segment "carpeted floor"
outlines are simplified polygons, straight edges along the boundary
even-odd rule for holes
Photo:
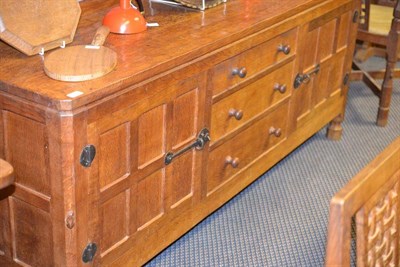
[[[392,100],[389,124],[384,129],[375,125],[378,103],[378,99],[360,81],[351,83],[342,140],[338,142],[329,141],[325,137],[325,128],[319,132],[246,189],[149,262],[146,266],[296,266],[323,266],[324,261],[330,198],[356,174],[400,134],[400,82],[396,80]],[[378,59],[372,62],[373,67],[382,64]]]

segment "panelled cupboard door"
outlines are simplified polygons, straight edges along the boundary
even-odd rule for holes
[[[299,73],[295,77],[293,95],[293,109],[295,118],[297,118],[297,129],[312,117],[320,113],[320,110],[325,108],[334,102],[340,103],[337,99],[343,96],[344,80],[347,71],[344,64],[349,50],[349,40],[351,33],[351,29],[356,25],[353,21],[354,11],[352,1],[332,11],[321,16],[302,26],[300,30],[301,42],[298,55],[299,65]]]
[[[140,249],[147,245],[151,246],[151,238],[164,234],[159,225],[167,225],[171,219],[200,200],[201,192],[201,164],[204,151],[192,148],[173,158],[171,162],[165,163],[167,153],[175,153],[189,146],[197,140],[198,134],[205,126],[203,117],[204,111],[205,91],[202,87],[204,75],[200,74],[180,81],[173,80],[165,84],[156,81],[146,85],[146,91],[150,92],[156,87],[163,87],[143,101],[127,105],[124,100],[123,108],[110,113],[88,125],[88,142],[96,147],[96,156],[90,168],[90,182],[94,187],[88,190],[90,201],[94,201],[96,207],[89,210],[89,223],[94,228],[88,230],[89,241],[96,243],[98,251],[95,258],[95,264],[111,262],[114,257],[113,252],[121,253],[136,246]],[[135,242],[140,239],[140,246]]]

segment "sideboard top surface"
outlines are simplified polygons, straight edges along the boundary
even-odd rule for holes
[[[46,76],[43,70],[43,57],[39,55],[28,57],[0,41],[0,91],[26,99],[47,107],[65,111],[72,110],[117,92],[122,89],[177,67],[240,39],[245,36],[254,33],[285,19],[295,15],[304,10],[329,0],[230,0],[226,3],[202,12],[188,9],[176,8],[144,0],[147,22],[158,22],[161,27],[153,27],[142,33],[129,35],[110,34],[107,39],[105,45],[115,50],[118,55],[118,65],[113,72],[105,76],[94,80],[76,83],[56,81]],[[73,45],[90,43],[94,34],[106,12],[119,3],[114,0],[86,0],[81,3],[82,13]],[[81,92],[79,96],[72,98],[67,95],[76,91]]]

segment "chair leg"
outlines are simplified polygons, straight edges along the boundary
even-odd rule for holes
[[[377,120],[377,125],[381,127],[385,127],[387,125],[388,121],[389,113],[391,98],[393,87],[393,80],[392,73],[394,69],[395,65],[395,62],[390,62],[388,61],[385,75],[384,80],[382,86],[380,99]]]
[[[386,70],[381,92],[378,114],[377,121],[377,125],[383,127],[387,125],[392,92],[393,86],[393,75],[397,59],[399,49],[400,45],[400,0],[396,0],[396,5],[394,11],[394,16],[389,34],[387,46],[387,61]]]

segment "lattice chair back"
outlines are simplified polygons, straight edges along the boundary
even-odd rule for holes
[[[357,266],[391,266],[395,267],[400,266],[400,196],[400,136],[373,161],[356,176],[331,199],[326,258],[326,266],[350,266],[351,236],[351,229],[352,217],[356,221],[356,240]]]
[[[399,176],[393,176],[361,209],[356,215],[357,239],[357,266],[399,266],[399,190]]]

